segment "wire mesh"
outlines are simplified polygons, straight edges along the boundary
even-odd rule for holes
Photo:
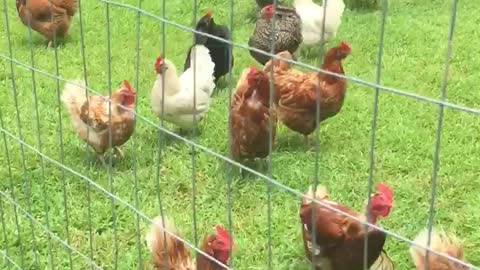
[[[108,158],[106,189],[98,179],[98,168],[88,163],[86,171],[66,165],[65,139],[61,104],[60,81],[76,84],[60,74],[61,65],[56,38],[53,38],[54,73],[38,67],[35,58],[36,49],[32,29],[28,26],[29,61],[25,62],[14,57],[15,47],[11,39],[11,6],[4,0],[3,8],[8,54],[0,54],[2,61],[10,65],[11,94],[15,109],[15,125],[8,125],[4,123],[5,109],[0,107],[0,129],[3,134],[5,163],[8,171],[5,177],[10,179],[7,187],[0,191],[0,214],[4,239],[1,254],[8,269],[39,269],[44,266],[51,269],[83,269],[76,265],[79,258],[85,263],[84,267],[94,269],[123,269],[122,249],[126,247],[119,238],[118,224],[124,224],[125,214],[118,209],[122,207],[134,214],[134,240],[137,252],[134,265],[141,270],[147,262],[142,239],[142,222],[149,224],[154,221],[142,210],[142,197],[146,192],[141,180],[148,176],[138,176],[138,157],[144,150],[140,150],[138,142],[144,139],[142,132],[148,132],[139,123],[155,130],[156,134],[155,164],[154,189],[163,229],[165,225],[164,196],[173,195],[164,193],[162,187],[168,180],[162,173],[162,168],[170,166],[164,162],[164,151],[169,138],[189,146],[190,156],[192,226],[193,242],[164,229],[164,237],[168,235],[221,265],[223,269],[233,269],[235,256],[233,246],[228,247],[231,257],[229,267],[199,248],[199,226],[205,222],[204,217],[199,217],[197,206],[206,200],[204,194],[198,194],[196,187],[203,171],[197,156],[206,154],[229,166],[225,175],[227,228],[229,232],[235,232],[233,206],[234,168],[239,168],[265,181],[267,198],[267,264],[264,268],[273,269],[274,254],[274,234],[272,196],[273,188],[287,192],[298,198],[306,198],[303,192],[280,182],[281,177],[274,177],[275,169],[272,154],[267,157],[268,168],[265,174],[232,160],[232,129],[228,130],[228,155],[204,145],[196,139],[200,134],[194,129],[192,137],[182,136],[170,130],[164,123],[164,103],[161,112],[160,125],[138,110],[137,104],[145,100],[136,98],[133,112],[135,131],[131,138],[131,181],[132,199],[117,195],[116,170],[111,153]],[[379,43],[376,64],[375,84],[355,77],[344,76],[321,69],[323,50],[319,51],[319,67],[287,59],[282,60],[317,73],[346,79],[349,83],[361,85],[374,90],[373,109],[370,131],[367,206],[370,206],[374,180],[377,126],[379,114],[379,97],[382,92],[402,96],[439,107],[436,137],[433,160],[432,185],[429,210],[427,247],[421,246],[401,234],[364,221],[348,213],[343,212],[311,197],[319,205],[357,221],[369,229],[375,229],[410,245],[426,249],[425,270],[429,264],[428,257],[434,254],[474,269],[480,269],[447,255],[439,253],[429,248],[434,220],[440,162],[440,154],[445,108],[479,116],[480,110],[447,102],[446,93],[453,50],[452,46],[455,28],[458,0],[453,0],[447,50],[440,100],[381,85],[385,35],[389,0],[384,0],[382,6]],[[233,63],[233,47],[246,51],[251,50],[278,59],[274,52],[275,31],[270,32],[271,49],[269,53],[234,42],[235,4],[233,0],[229,1],[229,21],[230,39],[224,39],[175,22],[167,17],[168,12],[166,0],[161,1],[161,16],[143,9],[143,0],[138,0],[137,6],[106,0],[98,0],[104,6],[105,16],[106,52],[106,81],[108,92],[108,122],[112,124],[112,105],[123,107],[118,104],[112,104],[113,78],[119,76],[111,71],[115,56],[111,35],[117,31],[111,23],[122,23],[111,17],[111,10],[118,9],[135,13],[135,56],[134,65],[135,89],[139,94],[146,90],[142,86],[143,64],[141,56],[142,46],[143,32],[142,21],[149,19],[161,24],[161,57],[166,58],[166,45],[167,26],[192,33],[194,41],[197,34],[229,44],[228,62]],[[46,154],[42,139],[42,123],[38,91],[37,75],[56,81],[56,104],[58,111],[58,160],[52,155]],[[73,179],[80,179],[85,186],[88,243],[79,242],[74,236],[77,224],[72,224],[71,218],[74,212],[69,208]],[[21,68],[31,73],[35,128],[25,129],[22,123],[21,103],[18,99],[16,68]],[[52,166],[60,172],[60,179],[64,232],[51,222],[50,217],[55,218],[48,195],[52,188],[47,186],[46,180],[52,171]],[[87,82],[87,74],[95,72],[87,68],[87,56],[85,48],[85,13],[81,0],[77,2],[80,33],[81,63],[85,85],[86,101],[92,95],[101,95],[101,91],[92,89]],[[26,151],[34,153],[39,161],[43,210],[38,209],[38,196],[32,195],[32,179]],[[102,240],[97,226],[106,226],[112,230],[112,236],[113,246],[109,246],[113,254],[111,265],[95,255]],[[12,159],[9,141],[15,142],[20,148],[23,194],[17,196],[18,189],[13,171],[19,170]],[[100,197],[109,199],[111,220],[99,222],[92,208],[92,202]],[[321,154],[319,126],[315,131],[314,193],[320,181]],[[231,126],[231,97],[234,91],[233,74],[232,69],[228,73],[228,126]],[[7,224],[16,228],[16,244],[19,248],[17,261],[7,233]],[[269,118],[269,152],[274,153],[273,122]],[[273,69],[270,75],[270,111],[274,101],[274,78]],[[63,263],[57,256],[59,248],[67,251],[68,263]],[[25,131],[36,134],[36,146],[24,138]],[[193,20],[195,25],[198,18],[198,2],[193,0]],[[364,269],[367,269],[367,252],[368,238],[365,234],[364,249]],[[113,146],[113,131],[108,128],[108,139],[109,149]],[[21,217],[28,219],[29,233],[23,227]],[[193,108],[197,107],[196,89],[193,85]],[[320,123],[320,102],[317,103],[316,118]],[[195,49],[193,55],[194,71],[197,64]],[[47,240],[47,249],[42,242],[37,242],[38,238]],[[248,238],[240,248],[248,249]],[[315,270],[316,260],[313,256],[311,268]],[[329,0],[325,0],[323,7],[325,13]],[[278,2],[273,0],[274,10],[278,9]],[[165,88],[165,74],[161,74],[163,86]],[[198,121],[196,114],[192,114],[195,125]],[[325,29],[325,16],[322,23],[322,33]],[[270,22],[274,30],[276,17]],[[316,246],[314,229],[312,245]],[[193,81],[196,82],[197,73],[193,72]],[[87,139],[92,134],[87,128]],[[49,257],[46,265],[43,257]],[[320,86],[316,93],[320,97]],[[315,209],[311,221],[315,220]],[[164,268],[169,269],[167,260]],[[164,91],[161,102],[165,101]]]

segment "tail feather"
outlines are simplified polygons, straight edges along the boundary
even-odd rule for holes
[[[375,262],[370,268],[370,270],[392,270],[394,269],[394,265],[393,262],[386,252],[383,250],[380,255]]]
[[[162,224],[162,217],[159,216],[154,219],[149,232],[146,236],[147,245],[152,254],[154,267],[160,269],[177,269],[182,270],[193,269],[194,265],[188,248],[180,241],[164,231],[167,231],[178,236],[174,223],[165,216]]]
[[[463,261],[464,259],[463,242],[454,235],[450,233],[447,233],[443,230],[436,230],[434,227],[431,234],[430,249],[438,253],[442,253],[458,259]],[[421,269],[424,263],[425,258],[426,254],[426,250],[423,248],[412,246],[410,249],[410,253],[415,265],[416,265],[417,269]],[[423,231],[418,234],[414,241],[414,243],[418,245],[427,246],[428,236],[428,229],[424,229]],[[448,260],[436,257],[440,260]],[[432,254],[430,258],[433,259],[434,255]]]
[[[196,74],[195,79],[197,83],[201,89],[206,89],[208,94],[211,95],[215,86],[214,79],[214,74],[215,64],[212,59],[209,49],[203,45],[196,45],[191,49],[190,62],[190,67],[194,70]]]
[[[84,80],[77,80],[72,82],[74,83],[67,82],[65,86],[62,94],[61,99],[68,111],[72,116],[72,117],[79,113],[81,107],[87,100],[85,92],[86,85]]]
[[[313,186],[311,185],[308,190],[306,194],[304,195],[308,197],[309,198],[303,198],[303,203],[305,204],[309,204],[312,202],[311,198],[313,198],[317,200],[321,200],[326,199],[328,198],[328,194],[326,186],[318,185],[316,189],[315,194],[313,192]]]

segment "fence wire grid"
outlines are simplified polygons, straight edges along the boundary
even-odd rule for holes
[[[1,252],[5,269],[113,269],[152,268],[150,251],[146,248],[144,237],[155,216],[174,217],[178,232],[163,230],[165,234],[183,243],[197,254],[201,254],[218,263],[221,269],[234,269],[244,255],[253,250],[249,242],[257,239],[243,239],[237,234],[250,235],[242,229],[243,219],[231,209],[240,207],[233,197],[246,195],[248,200],[253,200],[248,190],[266,185],[265,206],[246,206],[251,215],[242,217],[255,219],[259,209],[266,211],[265,230],[256,231],[266,234],[267,243],[254,245],[263,249],[266,258],[256,258],[262,270],[283,267],[290,269],[315,269],[315,256],[310,264],[307,259],[297,262],[304,254],[299,235],[298,206],[309,186],[284,184],[285,178],[276,172],[273,155],[275,150],[271,118],[268,163],[266,171],[258,171],[232,159],[230,113],[209,111],[208,115],[216,121],[224,121],[228,117],[227,135],[228,149],[214,149],[202,136],[219,132],[193,129],[193,134],[181,135],[145,110],[139,111],[139,103],[149,103],[149,87],[154,79],[149,74],[154,58],[159,55],[169,59],[169,50],[178,52],[172,58],[183,57],[185,51],[167,40],[168,33],[175,35],[183,31],[208,37],[230,45],[229,61],[233,61],[233,50],[246,53],[250,50],[276,58],[273,48],[269,53],[244,45],[245,41],[234,41],[238,16],[237,8],[254,2],[227,0],[228,10],[221,9],[220,13],[230,20],[221,22],[229,27],[232,38],[227,40],[178,23],[178,18],[170,18],[169,9],[179,10],[165,0],[152,2],[143,1],[123,3],[106,0],[98,0],[94,3],[79,0],[72,37],[59,47],[54,34],[53,49],[44,49],[39,37],[29,26],[26,38],[13,3],[3,0],[4,30],[7,50],[0,53],[5,72],[3,97],[12,99],[12,112],[3,103],[0,109],[0,124],[4,145],[2,155],[2,182],[0,205],[3,236]],[[112,93],[116,90],[118,78],[134,78],[134,87],[139,95],[134,105],[135,131],[127,144],[131,149],[122,160],[114,160],[109,154],[106,168],[89,163],[91,149],[74,134],[61,102],[62,87],[67,82],[83,87],[71,79],[81,75],[86,84],[85,95],[103,95],[101,89],[108,89],[108,112],[112,110]],[[380,95],[386,93],[437,106],[438,110],[431,173],[431,188],[428,204],[428,246],[435,221],[437,198],[441,148],[446,108],[479,117],[480,110],[446,102],[450,65],[452,59],[458,0],[451,1],[452,5],[441,87],[441,97],[437,99],[382,85],[382,69],[389,5],[388,0],[381,2],[375,82],[329,72],[321,69],[323,51],[319,50],[318,66],[287,59],[283,60],[310,71],[347,79],[350,94],[353,84],[374,90],[368,150],[368,206],[374,189]],[[362,220],[314,198],[316,203],[359,222],[367,229],[376,229],[387,234],[386,250],[392,245],[407,250],[411,245],[428,250],[425,261],[425,270],[429,264],[428,257],[435,255],[472,269],[480,268],[412,241],[391,224],[390,230]],[[200,249],[203,234],[220,221],[222,217],[236,244],[229,247],[230,259],[228,266]],[[312,186],[323,184],[322,148],[325,142],[320,134],[322,123],[315,131]],[[278,214],[275,207],[283,211],[292,210],[293,230],[279,234]],[[231,107],[231,98],[235,90],[234,72],[230,71],[225,77],[228,98],[212,106]],[[194,24],[201,18],[199,8],[207,5],[195,0],[182,6],[185,16],[193,15]],[[290,243],[284,244],[294,254],[275,256],[281,237],[288,242],[293,238],[300,240],[294,252]],[[297,207],[272,203],[281,190],[295,199]],[[112,36],[130,36],[117,26],[130,23],[130,31],[134,31],[135,40],[120,44]],[[87,24],[93,20],[94,8],[102,11],[105,19],[103,30]],[[76,73],[61,74],[63,60],[75,57]],[[243,183],[233,168],[248,172],[261,182]],[[212,205],[201,205],[219,199],[225,206],[224,212],[213,212]],[[103,57],[106,70],[97,70],[88,64]],[[225,183],[207,183],[209,169]],[[129,56],[115,52],[124,45],[136,48]],[[174,178],[190,178],[190,183],[169,183],[169,173]],[[17,55],[15,49],[28,43],[28,55]],[[273,102],[273,70],[270,75],[270,106]],[[98,35],[98,39],[87,47],[86,36]],[[398,270],[411,262],[396,262],[396,256],[392,259]],[[188,172],[184,175],[173,175],[177,166]],[[55,90],[47,87],[45,81],[55,81]],[[202,194],[199,190],[203,191],[224,192],[219,194]],[[110,131],[109,144],[111,149],[114,134]],[[24,114],[24,110],[33,108],[32,115]],[[67,50],[75,45],[77,50],[69,54]],[[364,269],[368,269],[366,247]],[[104,46],[105,50],[96,51],[95,46]],[[237,72],[247,67],[235,65]],[[25,125],[26,121],[35,123],[31,128]],[[392,244],[394,238],[404,245]],[[271,46],[276,42],[272,31]],[[50,130],[53,122],[58,130]],[[216,12],[213,0],[210,9]],[[149,58],[144,57],[143,51],[147,51]],[[47,148],[53,145],[58,152]],[[220,93],[213,100],[223,98]],[[317,120],[321,108],[317,106]],[[73,163],[69,154],[77,158]],[[118,71],[117,64],[125,65]],[[176,146],[174,141],[187,147]],[[395,205],[403,204],[400,198]],[[365,248],[369,239],[365,236]],[[246,268],[245,263],[237,268]],[[275,25],[275,15],[271,23]],[[168,189],[169,184],[176,187]]]

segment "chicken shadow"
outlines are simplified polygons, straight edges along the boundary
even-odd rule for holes
[[[225,170],[226,175],[232,177],[232,181],[239,181],[243,182],[249,180],[258,180],[259,176],[252,172],[248,170],[235,165],[228,162],[223,162],[224,172]],[[267,174],[268,168],[268,158],[264,159],[246,161],[241,163],[241,164],[249,169],[262,174]]]
[[[291,135],[283,136],[279,136],[276,142],[275,146],[274,151],[281,152],[298,153],[311,152],[315,152],[315,139],[313,134],[310,136],[308,145],[307,146],[304,139],[301,135],[293,134]],[[319,148],[323,151],[327,150],[329,145],[325,143],[325,138],[319,134]]]

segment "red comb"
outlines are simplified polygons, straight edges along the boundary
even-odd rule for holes
[[[377,192],[381,193],[387,197],[387,198],[392,199],[393,199],[393,190],[387,185],[382,183],[378,183],[380,184],[377,184]]]
[[[230,235],[224,228],[220,226],[216,226],[217,236],[220,239],[226,244],[224,245],[230,246],[232,244],[233,246],[233,241],[231,239]]]
[[[211,10],[208,10],[205,16],[210,17],[212,16],[212,14]]]
[[[341,45],[342,48],[346,49],[351,50],[351,49],[348,43],[346,42],[342,42]]]
[[[126,88],[131,91],[132,89],[130,83],[126,80],[124,80],[123,83]]]
[[[155,65],[158,65],[162,63],[163,62],[163,58],[161,56],[157,58],[156,61]]]

